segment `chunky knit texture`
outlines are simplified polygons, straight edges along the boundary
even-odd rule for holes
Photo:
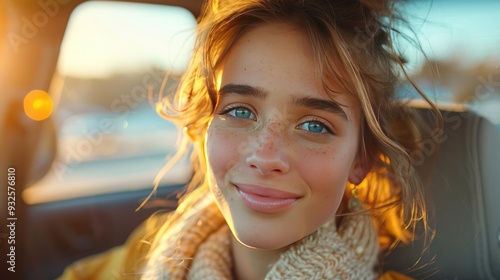
[[[375,279],[377,276],[374,271],[379,250],[377,235],[369,215],[365,214],[344,216],[338,230],[334,218],[321,226],[317,231],[290,247],[271,268],[265,279]],[[215,205],[211,204],[198,214],[197,219],[191,219],[188,223],[185,231],[174,241],[169,237],[162,240],[151,260],[144,276],[145,279],[200,280],[216,280],[233,279],[231,272],[233,263],[230,250],[231,234],[222,216]]]

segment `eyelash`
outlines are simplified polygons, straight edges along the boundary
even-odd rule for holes
[[[301,129],[307,132],[315,135],[328,133],[329,134],[335,134],[333,130],[330,125],[323,121],[317,118],[312,118],[310,119],[305,121],[296,126],[298,127],[297,128]],[[315,132],[308,130],[307,130],[300,128],[303,125],[307,123],[317,123],[323,126],[323,130],[324,128],[325,132]]]
[[[243,119],[241,120],[247,119],[251,119],[251,120],[255,119],[255,115],[252,110],[245,106],[239,105],[240,104],[236,104],[232,105],[229,105],[219,114],[229,116],[238,119]],[[236,110],[237,109],[242,109],[246,110],[251,113],[254,117],[254,118],[242,118],[231,114],[231,112]]]
[[[315,135],[324,134],[326,133],[331,134],[335,134],[333,129],[332,129],[330,125],[318,118],[312,118],[310,119],[305,121],[297,125],[296,128],[300,129],[308,133]],[[246,106],[245,106],[238,104],[232,104],[234,105],[230,105],[223,109],[220,113],[220,115],[225,115],[236,119],[245,120],[255,120],[255,113],[250,109]],[[323,126],[325,132],[315,132],[301,128],[300,127],[307,123],[317,123]],[[231,112],[237,110],[235,109],[240,109],[247,110],[252,116],[253,114],[253,118],[242,118],[231,114]]]

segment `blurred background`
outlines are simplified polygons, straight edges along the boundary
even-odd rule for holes
[[[42,179],[25,191],[24,196],[28,203],[35,203],[142,188],[152,188],[152,181],[176,150],[178,130],[175,126],[158,115],[155,107],[162,95],[173,91],[180,76],[187,66],[194,43],[195,18],[191,12],[181,7],[147,4],[93,1],[79,5],[73,12],[63,38],[56,71],[51,84],[50,93],[58,103],[53,115],[57,136],[57,154],[49,171]],[[164,179],[167,184],[187,182],[190,174],[189,166],[185,162],[175,166]]]
[[[500,29],[496,27],[500,25],[500,2],[492,0],[469,1],[465,0],[440,0],[430,1],[411,1],[403,5],[403,9],[407,11],[407,21],[414,27],[413,31],[421,44],[421,48],[426,57],[406,42],[399,43],[405,58],[409,61],[408,66],[412,77],[424,88],[425,92],[439,104],[453,103],[464,104],[480,114],[486,117],[496,124],[500,124]]]

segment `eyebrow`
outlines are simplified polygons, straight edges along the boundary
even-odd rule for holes
[[[321,110],[330,112],[341,117],[347,121],[349,120],[346,113],[342,107],[346,107],[345,106],[333,100],[329,100],[310,97],[302,97],[298,98],[294,98],[294,103],[297,105],[307,107],[313,109]]]
[[[256,97],[260,99],[264,99],[268,96],[268,92],[261,88],[247,85],[235,84],[227,84],[222,87],[219,91],[220,96],[225,95],[232,93],[242,95]]]
[[[333,100],[328,100],[306,96],[304,97],[293,97],[293,104],[299,106],[306,107],[312,109],[321,110],[329,112],[339,116],[348,121],[347,113],[341,108],[345,106]],[[247,85],[237,84],[226,84],[218,91],[221,96],[229,94],[235,94],[255,97],[261,99],[265,99],[269,94],[266,90],[261,88]]]

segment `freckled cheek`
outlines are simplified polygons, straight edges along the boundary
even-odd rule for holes
[[[339,157],[332,158],[332,152],[322,153],[317,153],[307,157],[302,157],[301,171],[302,177],[306,182],[310,189],[312,196],[319,200],[318,202],[318,206],[329,208],[334,212],[335,212],[342,197],[343,196],[349,173],[351,161],[339,152],[337,153]]]
[[[207,133],[207,139],[206,150],[208,163],[210,168],[214,174],[215,178],[219,180],[225,177],[227,171],[237,165],[239,157],[239,143],[241,143],[238,134],[232,133],[220,128],[214,127],[211,126]]]

